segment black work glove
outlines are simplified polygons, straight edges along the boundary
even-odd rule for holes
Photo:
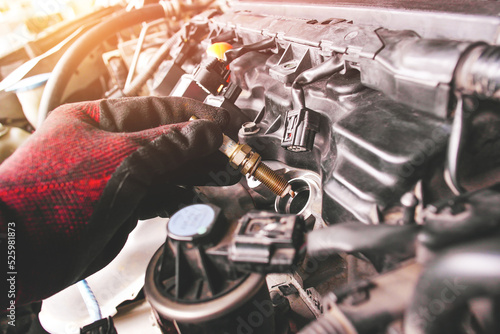
[[[153,216],[159,204],[174,200],[182,194],[182,190],[171,185],[199,180],[201,172],[225,164],[224,157],[217,151],[222,142],[222,130],[228,122],[228,115],[225,110],[208,106],[196,101],[182,98],[162,98],[147,97],[87,102],[64,105],[54,110],[31,138],[0,166],[0,197],[1,203],[0,233],[7,233],[7,222],[15,222],[16,238],[17,303],[21,304],[45,298],[100,269],[117,255],[140,216]],[[154,190],[157,200],[152,204],[146,199],[151,198],[150,190]],[[188,121],[195,114],[200,120]],[[168,197],[159,200],[158,194]]]

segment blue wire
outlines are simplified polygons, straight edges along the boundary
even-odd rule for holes
[[[77,281],[77,285],[81,294],[90,316],[92,321],[96,321],[102,319],[102,315],[100,307],[98,302],[95,297],[95,296],[88,283],[85,279],[78,282]]]

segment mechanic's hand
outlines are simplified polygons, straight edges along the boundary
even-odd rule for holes
[[[214,160],[213,156],[201,159],[217,151],[222,142],[222,129],[228,124],[228,115],[225,110],[208,106],[196,101],[182,98],[161,98],[148,97],[87,102],[64,105],[54,110],[43,124],[28,141],[0,166],[0,210],[4,217],[0,219],[0,233],[7,233],[7,222],[14,222],[16,227],[17,305],[47,297],[98,270],[114,258],[125,242],[129,232],[134,228],[150,189],[188,179],[195,170]],[[189,122],[190,115],[195,115],[202,119]]]

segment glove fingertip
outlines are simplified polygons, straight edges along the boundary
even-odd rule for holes
[[[192,146],[196,145],[204,148],[205,155],[217,150],[222,144],[223,133],[221,127],[216,123],[212,121],[204,119],[200,119],[198,120],[194,120],[189,122],[186,126],[182,128],[181,132],[186,136],[190,138],[192,142]]]
[[[215,112],[215,116],[213,121],[222,129],[224,130],[229,125],[230,121],[230,115],[228,111],[226,109],[222,108],[217,108],[217,111]]]

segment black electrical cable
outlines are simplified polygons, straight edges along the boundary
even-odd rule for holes
[[[164,8],[158,4],[152,4],[139,9],[128,12],[122,12],[116,16],[99,24],[82,35],[65,53],[54,68],[50,77],[45,87],[40,104],[38,119],[38,127],[44,121],[50,111],[60,105],[64,90],[75,70],[91,50],[108,38],[120,31],[126,28],[142,22],[149,21],[161,18],[165,16]]]
[[[218,35],[212,38],[211,41],[212,44],[217,43],[223,42],[227,42],[231,41],[235,38],[235,34],[234,30],[230,30],[230,31],[225,32]]]
[[[225,55],[225,60],[226,64],[229,64],[237,58],[249,52],[253,51],[257,51],[271,48],[275,47],[276,44],[274,39],[268,39],[251,44],[245,45],[239,48],[231,49],[225,52],[224,57]]]
[[[328,60],[324,62],[317,66],[303,72],[295,79],[292,85],[292,96],[294,103],[295,109],[301,109],[305,108],[305,100],[303,88],[304,85],[312,83],[323,78],[328,77],[340,71],[344,68],[344,63],[339,57],[333,57]]]

